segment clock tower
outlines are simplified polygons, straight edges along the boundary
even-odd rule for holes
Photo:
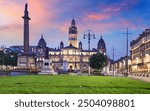
[[[70,28],[69,29],[69,34],[68,47],[71,43],[74,47],[78,48],[78,33],[75,20],[74,19],[73,17]]]

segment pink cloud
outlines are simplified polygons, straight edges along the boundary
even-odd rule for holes
[[[119,18],[118,21],[119,24],[118,24],[118,27],[124,27],[127,28],[130,27],[131,29],[136,29],[137,28],[137,24],[135,24],[129,20],[126,19],[124,18]],[[119,26],[120,25],[120,26]]]
[[[17,30],[15,29],[19,30],[23,27],[19,24],[10,24],[7,26],[0,26],[0,31],[8,30],[12,31],[13,30]]]
[[[139,2],[139,0],[121,0],[119,4],[119,6],[123,7],[127,7],[128,8],[133,6]]]
[[[18,20],[18,15],[21,14],[21,9],[20,5],[15,3],[16,2],[10,2],[6,0],[4,1],[0,1],[0,6],[2,10],[0,10],[1,15],[0,16],[1,19],[0,24],[3,25],[7,25],[13,23],[13,22],[16,23],[17,21],[20,22],[19,18]]]
[[[98,13],[100,14],[94,13],[90,13],[92,14],[88,14],[86,18],[90,20],[102,20],[110,18],[110,16],[105,14],[102,14]]]
[[[43,0],[28,0],[28,5],[29,15],[31,18],[31,22],[30,20],[31,26],[34,26],[35,28],[40,27],[44,27],[53,26],[49,23],[52,22],[55,18],[55,13],[57,13],[57,10],[53,10],[54,6],[52,6],[56,3],[54,2],[56,1],[52,0],[50,3],[49,0],[45,0],[43,3]],[[7,0],[3,1],[0,1],[0,5],[1,9],[3,9],[4,10],[0,10],[1,16],[0,14],[1,20],[0,22],[2,26],[6,26],[7,25],[20,23],[21,24],[23,23],[23,19],[21,18],[24,14],[24,4],[26,3],[20,3],[20,4],[16,2],[12,2],[11,0]]]
[[[0,6],[2,10],[0,10],[1,15],[0,16],[1,19],[0,24],[0,29],[1,35],[4,35],[6,41],[13,37],[15,38],[17,37],[15,44],[20,42],[19,41],[22,39],[23,39],[23,19],[21,18],[24,14],[24,6],[26,2],[25,0],[23,1],[18,1],[14,2],[11,0],[0,0]],[[58,1],[56,0],[51,0],[53,1],[46,0],[42,1],[44,0],[28,0],[28,4],[29,16],[31,17],[30,26],[30,38],[31,42],[35,40],[38,35],[39,37],[39,33],[42,34],[44,29],[45,30],[55,27],[55,21],[54,23],[56,13],[58,13],[56,9],[54,11],[54,4]],[[8,32],[8,34],[5,33]],[[11,41],[10,43],[12,43]]]
[[[110,6],[103,9],[104,14],[106,11],[106,13],[109,12],[117,12],[121,11],[121,7],[118,7]]]
[[[65,21],[65,22],[60,24],[57,26],[56,27],[58,30],[64,33],[68,33],[69,28],[71,23],[71,21]]]
[[[47,33],[48,39],[47,43],[48,42],[57,38],[63,37],[64,40],[64,36],[65,34],[65,39],[67,39],[68,33],[68,29],[70,26],[71,20],[71,18],[75,11],[77,10],[73,8],[77,6],[71,2],[69,2],[65,0],[63,0],[63,3],[68,3],[68,5],[64,5],[67,7],[61,8],[57,7],[57,4],[59,4],[58,6],[62,3],[62,0],[50,0],[28,0],[28,4],[29,16],[31,17],[30,26],[30,44],[32,44],[37,43],[39,38],[41,34]],[[125,0],[122,0],[120,5],[113,4],[113,5],[107,4],[109,5],[102,6],[100,5],[99,11],[95,12],[90,12],[87,10],[82,9],[78,8],[78,11],[81,11],[77,19],[79,19],[77,23],[79,34],[83,33],[85,30],[90,29],[94,30],[95,32],[102,33],[108,33],[108,30],[111,30],[115,28],[121,27],[120,24],[123,24],[124,27],[130,26],[134,27],[134,24],[131,23],[126,20],[119,20],[116,22],[109,21],[110,18],[114,17],[113,15],[118,16],[122,10],[126,9],[128,8],[126,4],[128,2],[122,2]],[[2,10],[0,10],[0,19],[1,17],[0,24],[0,31],[1,35],[5,36],[5,40],[11,40],[14,42],[10,42],[8,43],[15,44],[22,43],[23,37],[23,21],[22,17],[24,13],[24,5],[26,2],[26,0],[0,0],[0,6]],[[71,15],[71,16],[69,20],[67,18],[70,13]],[[107,20],[107,22],[103,23],[102,20]],[[61,20],[61,18],[66,19],[65,21]],[[137,0],[132,0],[134,1],[133,3]],[[15,38],[15,41],[12,40]],[[57,32],[53,32],[53,30],[55,31]],[[83,16],[85,17],[80,17]]]
[[[137,4],[139,0],[121,0],[116,3],[108,4],[109,5],[100,6],[99,9],[103,11],[102,12],[107,14],[108,12],[111,16],[112,15],[118,14],[125,10],[129,10],[129,9]]]
[[[84,30],[89,30],[89,29],[94,31],[96,33],[101,34],[108,33],[113,29],[117,27],[117,24],[112,22],[104,22],[100,21],[95,23],[95,21],[84,20],[84,18],[81,22],[80,20],[81,23],[77,24],[79,33],[81,34],[82,32],[82,34],[86,31]]]

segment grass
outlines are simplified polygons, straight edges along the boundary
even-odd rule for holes
[[[118,77],[114,77],[94,76],[77,76],[61,75],[57,76],[43,75],[31,75],[27,76],[16,76],[12,77],[10,76],[0,77],[0,93],[3,94],[143,94],[145,93],[150,94],[150,83],[142,82],[144,81],[135,80],[130,78]]]

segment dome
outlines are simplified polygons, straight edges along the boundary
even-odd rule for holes
[[[46,47],[47,44],[43,37],[43,34],[42,36],[38,43],[38,47]]]
[[[64,44],[61,40],[60,45],[64,45]]]
[[[98,43],[101,44],[105,43],[102,37],[102,35]]]
[[[102,37],[102,35],[97,45],[97,48],[100,49],[105,49],[106,48],[105,43],[105,42]]]

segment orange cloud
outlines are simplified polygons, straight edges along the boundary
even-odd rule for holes
[[[0,10],[0,16],[1,20],[0,21],[0,31],[1,35],[4,35],[6,41],[12,39],[10,38],[15,38],[15,40],[14,44],[19,43],[19,41],[22,41],[23,37],[23,19],[21,18],[24,14],[24,6],[26,2],[26,0],[22,1],[17,1],[13,2],[12,0],[0,0],[0,6],[2,10]],[[57,10],[53,10],[55,4],[57,0],[53,1],[55,0],[50,1],[48,0],[44,0],[44,3],[43,0],[28,0],[28,4],[29,16],[31,17],[30,26],[30,37],[31,43],[33,40],[34,42],[36,37],[43,33],[43,30],[46,30],[52,28],[56,25],[55,24],[53,21],[55,20],[55,16],[57,12]],[[7,32],[8,34],[5,33]],[[12,43],[11,41],[10,43]]]
[[[88,14],[87,17],[88,19],[95,20],[102,20],[110,18],[111,17],[105,14],[96,14],[90,13],[92,14]]]
[[[29,16],[31,17],[30,26],[30,44],[34,44],[38,42],[38,38],[39,39],[41,34],[43,34],[49,37],[47,42],[54,39],[62,37],[63,37],[64,40],[64,36],[65,34],[65,39],[67,39],[68,31],[71,21],[72,18],[68,19],[70,15],[72,16],[76,11],[81,13],[77,13],[77,19],[79,20],[76,20],[78,28],[79,34],[83,33],[85,30],[90,29],[94,30],[96,34],[96,32],[101,33],[108,32],[115,28],[121,27],[123,23],[124,24],[126,24],[122,26],[132,25],[134,25],[129,22],[128,24],[125,20],[118,20],[116,23],[113,19],[114,15],[120,13],[121,10],[126,7],[126,2],[121,4],[124,7],[122,7],[115,5],[110,5],[110,4],[101,6],[102,5],[98,6],[102,8],[96,12],[92,12],[89,10],[84,10],[87,8],[83,8],[83,10],[75,10],[77,9],[72,6],[76,7],[81,5],[79,5],[73,4],[77,1],[73,0],[74,2],[69,2],[69,4],[70,5],[63,5],[69,1],[65,0],[28,0],[28,4]],[[14,44],[18,44],[18,43],[22,44],[23,38],[23,21],[22,17],[24,13],[24,6],[26,2],[26,0],[0,0],[0,8],[1,6],[0,15],[0,35],[5,36],[4,40],[10,40],[14,42],[5,42],[7,43]],[[105,23],[101,22],[106,19]],[[84,6],[85,3],[84,3],[80,6]],[[112,18],[111,20],[109,19]]]
[[[13,22],[16,23],[17,21],[20,22],[18,15],[22,16],[20,15],[21,13],[21,9],[20,5],[14,2],[10,2],[6,0],[5,1],[3,0],[1,1],[0,2],[0,6],[2,10],[0,10],[0,14],[1,22],[0,20],[1,27],[3,25],[7,25],[13,23]]]

